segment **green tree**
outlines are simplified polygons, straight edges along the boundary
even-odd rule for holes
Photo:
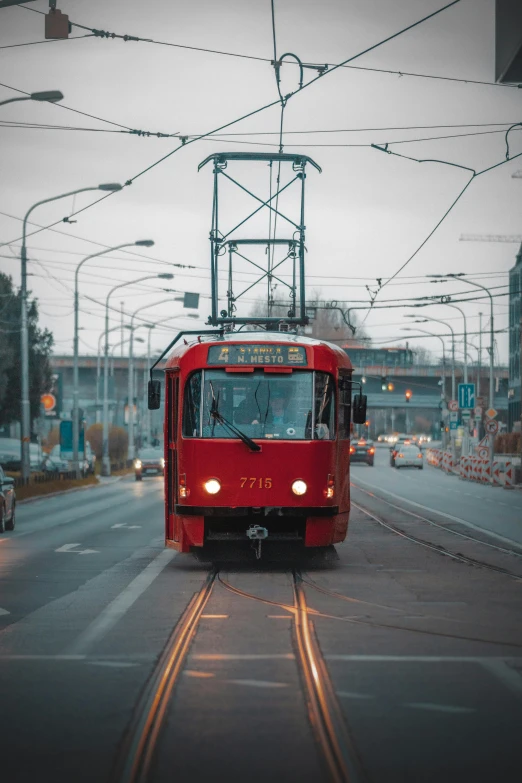
[[[0,427],[20,419],[21,387],[20,315],[21,309],[21,292],[14,289],[11,277],[0,273]],[[51,374],[50,357],[54,338],[50,330],[38,328],[38,311],[37,300],[28,300],[29,383],[31,419],[37,418],[40,411],[40,396],[51,388]]]

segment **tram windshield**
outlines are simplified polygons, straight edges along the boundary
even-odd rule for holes
[[[221,369],[196,371],[187,381],[184,394],[183,423],[183,437],[216,438],[233,438],[238,436],[227,426],[226,421],[250,438],[290,440],[333,439],[335,434],[334,397],[334,378],[326,373],[307,371],[296,371],[286,374],[270,374],[261,369],[246,373],[230,373]],[[224,424],[218,420],[214,414],[217,410],[225,420]]]

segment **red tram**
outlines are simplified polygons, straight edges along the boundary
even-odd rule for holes
[[[289,333],[258,331],[198,336],[194,341],[178,343],[167,361],[165,376],[165,544],[183,553],[212,541],[254,541],[260,556],[262,540],[300,541],[308,548],[340,543],[346,538],[350,507],[350,441],[352,366],[346,353],[336,345]],[[353,421],[365,421],[366,399],[359,394],[354,399]],[[150,380],[149,407],[159,408],[160,381]]]

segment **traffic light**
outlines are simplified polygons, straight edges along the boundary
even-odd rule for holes
[[[387,379],[385,376],[381,376],[381,387],[382,391],[386,391],[388,386]]]
[[[405,393],[405,399],[407,403],[409,403],[412,396],[412,394],[411,390],[407,389]]]
[[[388,382],[387,385],[387,391],[391,392],[394,391],[395,387],[393,383],[392,382]]]

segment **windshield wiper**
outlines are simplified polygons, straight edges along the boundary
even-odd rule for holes
[[[209,383],[212,396],[212,403],[210,409],[210,415],[213,420],[213,433],[215,424],[218,423],[227,429],[238,438],[251,450],[255,452],[261,451],[261,446],[256,443],[227,419],[223,415],[219,410],[218,400],[216,399],[211,380]]]

